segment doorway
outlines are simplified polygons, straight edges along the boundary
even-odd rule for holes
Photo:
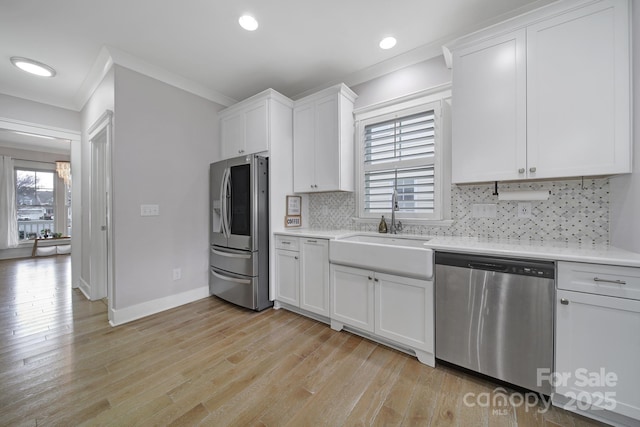
[[[89,142],[91,149],[90,196],[89,234],[90,248],[89,268],[90,272],[90,299],[94,300],[107,298],[109,320],[112,321],[113,303],[113,269],[111,221],[111,153],[112,131],[112,112],[108,110],[93,124],[89,131]]]

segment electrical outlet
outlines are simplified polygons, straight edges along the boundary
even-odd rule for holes
[[[520,202],[522,203],[518,203],[518,207],[517,216],[520,218],[531,218],[532,216],[531,209],[531,203],[529,202]]]
[[[497,218],[497,204],[472,204],[472,217],[477,218]]]
[[[143,216],[159,216],[159,205],[140,205],[140,215]]]
[[[181,269],[179,268],[174,268],[173,271],[173,280],[180,280],[181,278]]]

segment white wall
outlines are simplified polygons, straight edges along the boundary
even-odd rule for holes
[[[208,289],[208,178],[209,164],[219,155],[217,113],[222,107],[214,103],[120,66],[115,66],[115,121],[113,147],[113,225],[115,257],[114,291],[115,295],[114,308],[120,310],[197,289]],[[159,204],[160,215],[155,217],[140,217],[140,204]],[[173,268],[182,268],[182,280],[172,281]]]
[[[611,245],[636,252],[640,252],[640,72],[640,7],[632,7],[632,20],[633,36],[632,40],[633,78],[633,92],[632,96],[634,111],[632,118],[633,124],[634,154],[633,159],[633,174],[625,175],[611,178],[610,182],[611,190],[610,201],[611,205],[610,214],[611,227],[610,234]]]
[[[359,108],[386,101],[451,82],[451,71],[446,67],[443,55],[438,57],[418,63],[358,85],[351,87],[352,90],[358,94],[354,108]]]
[[[78,112],[11,96],[0,93],[0,117],[13,119],[30,123],[42,125],[46,127],[76,131],[80,131],[80,115]]]
[[[90,218],[91,196],[90,180],[91,150],[88,131],[107,109],[115,112],[115,105],[114,72],[112,67],[105,76],[83,108],[81,112],[82,148],[78,161],[72,159],[72,168],[80,167],[80,173],[73,171],[74,176],[81,176],[79,193],[81,200],[81,204],[79,208],[80,223],[75,222],[74,226],[81,226],[82,233],[81,248],[85,248],[81,251],[80,263],[79,270],[81,279],[90,285]],[[73,212],[74,218],[77,213]],[[116,120],[114,118],[114,128]],[[75,186],[77,181],[73,181]]]

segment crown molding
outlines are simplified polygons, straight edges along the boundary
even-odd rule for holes
[[[225,107],[231,106],[237,102],[236,100],[179,75],[175,74],[155,65],[142,60],[124,51],[111,47],[104,46],[101,50],[97,58],[75,97],[77,110],[81,110],[114,64],[119,65],[183,90],[201,97]]]

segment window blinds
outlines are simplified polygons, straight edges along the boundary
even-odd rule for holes
[[[394,187],[397,191],[398,197],[399,212],[423,214],[433,213],[434,207],[435,115],[433,109],[423,112],[372,124],[365,126],[364,145],[364,210],[370,214],[389,212],[391,208],[391,198]]]

